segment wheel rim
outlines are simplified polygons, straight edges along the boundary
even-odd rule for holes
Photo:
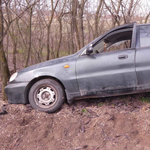
[[[42,108],[49,108],[51,107],[56,103],[57,99],[57,92],[55,88],[51,86],[47,85],[44,85],[40,87],[35,91],[34,98],[36,105],[37,105]]]

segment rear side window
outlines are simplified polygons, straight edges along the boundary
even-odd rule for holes
[[[150,25],[141,25],[143,26],[139,26],[137,30],[137,47],[150,47]]]

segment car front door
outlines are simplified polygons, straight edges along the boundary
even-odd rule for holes
[[[135,48],[129,48],[125,49],[121,49],[121,50],[99,53],[94,53],[90,55],[80,55],[76,63],[76,67],[77,79],[80,92],[81,96],[99,95],[103,96],[126,93],[134,91],[137,85],[137,80],[135,70]],[[111,42],[115,39],[114,38],[110,38]],[[118,33],[116,36],[117,37]],[[118,37],[119,40],[119,35]]]

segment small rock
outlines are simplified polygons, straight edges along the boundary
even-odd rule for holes
[[[7,105],[3,105],[0,112],[0,115],[8,114],[8,111],[7,113],[5,106]]]

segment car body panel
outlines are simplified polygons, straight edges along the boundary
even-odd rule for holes
[[[30,82],[36,78],[39,78],[45,76],[49,77],[53,77],[57,79],[62,83],[66,90],[67,94],[68,97],[72,97],[71,94],[74,95],[80,96],[76,79],[75,65],[77,58],[79,54],[77,52],[76,54],[65,57],[63,57],[58,59],[52,60],[38,64],[26,68],[18,72],[18,75],[16,79],[8,85],[5,88],[5,92],[7,95],[10,103],[17,103],[17,101],[20,101],[21,103],[25,103],[28,101],[24,98],[26,97],[21,96],[23,102],[22,102],[16,97],[17,94],[19,98],[20,92],[15,94],[14,94],[18,89],[22,89],[22,94],[26,91],[26,88]],[[64,68],[65,65],[69,64],[69,68]],[[12,91],[12,87],[14,87],[14,86],[19,88],[14,88],[13,92],[10,91]],[[23,83],[21,88],[20,86],[21,83]],[[26,86],[23,85],[26,84]],[[20,84],[18,84],[19,82]]]
[[[28,83],[29,82],[22,82],[20,83],[14,83],[10,84],[5,87],[5,92],[8,98],[8,102],[11,103],[16,104],[14,103],[18,104],[20,103],[22,104],[26,104],[27,102],[26,98],[25,100],[25,95],[24,95],[26,87],[27,87]]]
[[[47,76],[54,77],[62,82],[65,88],[68,89],[69,92],[76,92],[78,89],[76,81],[75,67],[75,63],[78,56],[79,55],[69,55],[71,56],[64,57],[62,58],[49,61],[32,66],[32,68],[26,68],[29,70],[28,73],[29,75],[27,79],[26,76],[26,69],[25,72],[23,70],[20,72],[24,72],[23,74],[21,73],[20,79],[19,76],[16,81],[18,82],[21,81],[22,78],[24,78],[24,81],[30,81],[34,79],[34,78],[38,78],[42,76]],[[69,68],[64,68],[65,65],[69,64]],[[21,76],[24,75],[24,77]]]

